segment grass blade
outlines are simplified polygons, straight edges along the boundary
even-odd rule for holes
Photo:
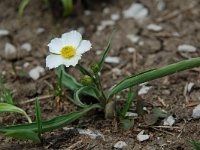
[[[172,64],[165,66],[161,68],[148,71],[141,73],[140,73],[137,75],[132,76],[125,79],[120,82],[110,90],[108,96],[110,97],[119,92],[122,91],[122,90],[136,85],[149,81],[166,76],[172,74],[188,69],[200,66],[200,57],[196,57],[198,58],[193,58],[188,60],[184,60],[177,63]]]
[[[30,124],[31,122],[32,124],[31,118],[27,115],[25,111],[20,108],[10,104],[6,103],[0,103],[0,113],[8,112],[12,112],[19,113],[25,116]]]
[[[63,15],[66,16],[70,14],[71,14],[71,13],[73,9],[73,1],[71,0],[62,0],[62,4],[63,4],[64,11]]]
[[[104,64],[105,59],[107,55],[110,50],[112,37],[113,37],[114,32],[112,32],[111,36],[109,38],[108,44],[102,55],[102,56],[98,64],[99,68],[98,71],[99,73],[102,69]]]
[[[43,121],[42,124],[42,133],[49,131],[53,131],[51,130],[56,129],[64,126],[78,119],[89,112],[90,111],[97,108],[102,109],[102,108],[99,104],[89,105],[88,107],[76,112],[69,113],[69,114],[56,117],[47,121]],[[11,126],[0,126],[0,133],[5,133],[10,131],[23,130],[29,130],[37,132],[38,128],[37,123],[29,123],[31,124],[26,124]]]
[[[190,140],[192,141],[189,141],[191,145],[192,145],[195,150],[200,150],[200,143],[195,140]]]
[[[18,13],[19,16],[23,16],[22,15],[26,6],[28,5],[29,1],[30,0],[22,0],[19,6]]]
[[[121,116],[124,118],[126,114],[130,107],[133,100],[137,95],[137,91],[135,88],[133,92],[132,89],[132,88],[130,88],[128,93],[128,97],[126,102],[123,108],[122,107]]]
[[[35,104],[35,109],[36,117],[36,121],[38,128],[38,135],[41,140],[42,126],[42,119],[40,106],[39,101],[40,100],[36,99]]]
[[[16,139],[23,140],[31,140],[37,143],[40,143],[41,142],[39,137],[38,137],[37,133],[34,132],[30,130],[12,130],[14,131],[9,131],[4,134],[6,136],[12,137]]]

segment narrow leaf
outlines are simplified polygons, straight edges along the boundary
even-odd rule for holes
[[[19,113],[23,115],[27,118],[28,122],[31,123],[32,122],[30,118],[26,113],[25,111],[20,108],[10,104],[6,103],[0,103],[0,113],[8,112],[12,112]]]
[[[42,127],[42,119],[40,106],[39,101],[40,100],[36,99],[35,104],[36,119],[36,121],[38,128],[38,135],[41,139]]]
[[[122,107],[121,116],[124,118],[126,114],[130,107],[133,100],[137,95],[137,91],[135,88],[133,92],[132,89],[132,88],[130,88],[128,93],[128,97],[126,102],[123,108]]]
[[[70,14],[72,12],[73,8],[73,1],[71,0],[62,0],[62,4],[63,4],[64,11],[63,15],[66,16]]]
[[[156,116],[160,118],[165,118],[169,116],[170,115],[164,112],[160,109],[158,108],[154,108],[152,111],[152,113]]]
[[[102,70],[104,63],[105,59],[107,55],[110,50],[112,37],[114,33],[114,31],[109,38],[108,44],[102,55],[102,56],[98,64],[99,68],[98,72],[100,72]]]
[[[12,137],[16,139],[23,140],[31,140],[37,143],[40,143],[40,139],[36,133],[30,130],[11,130],[13,131],[9,131],[4,134],[6,136]]]
[[[18,13],[19,16],[23,16],[22,15],[26,6],[28,5],[29,1],[30,0],[22,0],[19,6]]]
[[[195,140],[191,140],[190,143],[193,147],[195,150],[200,150],[200,143],[199,142]]]
[[[64,115],[59,116],[54,118],[47,121],[43,121],[42,124],[42,133],[49,131],[52,131],[54,129],[60,128],[78,119],[89,112],[90,111],[97,108],[102,109],[102,108],[99,104],[89,105],[88,107],[76,112],[74,112]],[[31,123],[29,124],[25,124],[10,126],[0,126],[0,133],[5,133],[10,131],[21,130],[27,130],[36,131],[37,133],[38,128],[37,123]]]
[[[122,90],[136,85],[149,81],[166,76],[172,74],[188,69],[194,68],[195,67],[199,67],[200,65],[200,57],[196,57],[198,58],[193,58],[188,60],[184,60],[177,63],[171,64],[158,69],[151,70],[143,73],[140,73],[137,75],[132,76],[125,79],[120,82],[109,91],[108,97],[110,97],[119,92],[122,91]]]

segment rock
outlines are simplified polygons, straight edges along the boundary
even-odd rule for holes
[[[110,13],[110,9],[108,8],[104,8],[103,11],[104,14],[109,14]]]
[[[2,29],[0,29],[0,37],[6,36],[10,34],[8,30]]]
[[[105,62],[108,63],[114,64],[118,64],[120,61],[119,57],[113,57],[109,56],[105,58]]]
[[[173,116],[171,116],[167,117],[165,120],[164,118],[164,122],[163,125],[166,126],[172,126],[175,122],[175,120]]]
[[[30,43],[25,43],[21,45],[21,49],[26,51],[29,52],[32,50],[32,47]]]
[[[135,48],[131,47],[127,48],[127,51],[130,53],[132,53],[136,51]]]
[[[126,112],[125,116],[130,117],[138,117],[138,114],[136,113],[130,112]]]
[[[148,135],[144,135],[144,130],[142,130],[137,136],[137,140],[141,142],[142,142],[149,139],[151,137]]]
[[[193,110],[192,117],[196,119],[199,119],[200,117],[200,104],[196,106]]]
[[[87,10],[85,10],[84,13],[84,15],[88,16],[91,15],[91,11]]]
[[[79,33],[80,32],[82,34],[86,33],[85,32],[85,28],[84,27],[80,27],[77,29]]]
[[[125,18],[141,19],[146,18],[144,17],[148,16],[148,9],[143,6],[142,4],[138,3],[133,3],[127,10],[123,11],[123,14]]]
[[[114,148],[122,149],[123,148],[127,146],[127,144],[123,141],[117,141],[119,142],[115,143]]]
[[[158,32],[162,30],[163,29],[162,26],[161,26],[154,24],[149,24],[147,27],[148,30]]]
[[[101,50],[97,50],[95,54],[97,55],[101,55],[102,53],[102,51]]]
[[[10,43],[6,43],[5,46],[5,52],[4,50],[5,54],[5,58],[9,60],[12,60],[17,58],[17,50],[15,46]]]
[[[112,20],[115,21],[119,20],[120,19],[120,15],[116,13],[117,14],[112,14],[111,17]]]
[[[128,39],[133,43],[135,44],[136,43],[139,41],[139,36],[137,36],[133,34],[129,34],[126,36],[127,38]]]
[[[97,139],[95,138],[100,137],[104,140],[106,139],[104,139],[104,135],[103,135],[98,131],[92,131],[89,129],[83,129],[79,128],[77,129],[79,133],[80,134],[87,135],[92,139]]]
[[[116,23],[112,20],[102,20],[100,25],[98,27],[97,25],[97,30],[100,31],[104,30],[105,28],[109,26],[112,26]]]
[[[37,28],[35,32],[37,33],[35,34],[39,34],[38,35],[45,32],[45,29],[41,27]]]
[[[27,68],[30,64],[27,62],[26,61],[23,65],[24,68]]]
[[[164,1],[165,0],[155,0],[157,3],[157,8],[159,11],[163,11],[165,9],[166,5]]]
[[[138,95],[141,95],[149,93],[147,92],[153,87],[151,86],[142,85],[141,89],[138,91]]]
[[[116,68],[113,68],[112,71],[113,73],[119,76],[121,76],[122,73],[120,69]]]
[[[40,74],[44,72],[44,68],[40,66],[38,66],[29,71],[29,76],[34,80],[35,80],[39,79],[40,75]]]
[[[187,44],[183,44],[178,46],[178,51],[181,52],[196,52],[196,50],[197,48],[191,45]]]

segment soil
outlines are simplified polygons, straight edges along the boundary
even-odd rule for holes
[[[36,97],[47,96],[52,94],[54,88],[57,84],[57,77],[54,71],[46,68],[44,73],[35,81],[29,77],[29,71],[33,68],[39,65],[45,68],[45,58],[48,53],[47,43],[54,37],[58,37],[63,33],[73,29],[77,30],[84,31],[83,35],[84,39],[90,39],[93,45],[92,50],[82,57],[81,63],[86,66],[98,61],[101,56],[97,54],[106,47],[109,36],[115,28],[116,31],[112,40],[112,46],[109,56],[115,56],[120,58],[120,64],[114,64],[106,63],[101,76],[105,89],[109,89],[113,85],[125,77],[149,69],[155,68],[186,59],[199,56],[200,40],[200,0],[192,0],[177,1],[165,0],[165,9],[160,12],[157,8],[157,0],[139,0],[149,11],[148,17],[140,21],[130,18],[124,18],[123,11],[129,8],[134,1],[130,0],[116,1],[92,1],[88,6],[88,1],[82,5],[76,2],[74,13],[67,17],[62,17],[62,7],[52,7],[48,9],[41,0],[35,0],[30,2],[24,12],[23,17],[17,17],[17,10],[19,5],[19,1],[6,0],[8,1],[0,1],[0,29],[5,29],[11,32],[9,36],[0,37],[0,72],[3,76],[5,85],[11,89],[12,95],[16,104],[22,108],[34,119],[34,103],[30,102],[25,104],[20,104]],[[128,145],[122,149],[139,150],[191,150],[192,148],[188,141],[192,139],[200,140],[199,120],[191,119],[192,111],[196,105],[200,103],[200,67],[158,79],[147,84],[153,87],[147,94],[140,96],[144,101],[148,103],[147,110],[158,107],[172,115],[176,118],[176,122],[172,128],[162,128],[163,120],[159,121],[158,126],[147,126],[142,118],[137,119],[133,128],[126,130],[121,129],[115,121],[104,119],[103,113],[96,111],[65,127],[74,127],[75,129],[66,131],[62,129],[59,129],[43,134],[44,144],[35,144],[29,141],[21,141],[0,136],[0,150],[37,149],[92,149],[97,150],[110,149],[114,149],[114,144],[119,141],[124,141]],[[43,119],[46,120],[56,116],[78,110],[68,99],[64,98],[58,102],[55,97],[40,100],[42,111]],[[0,125],[7,125],[18,124],[26,122],[25,118],[18,114],[1,114],[0,119]],[[76,127],[86,128],[94,131],[97,130],[103,134],[105,139],[100,138],[92,139],[86,135],[81,135],[77,132]],[[101,31],[97,30],[102,20],[110,20],[110,16],[116,13],[120,15],[120,19],[116,21],[114,25],[107,27]],[[4,47],[7,42],[12,43],[17,49],[17,56],[4,57]],[[190,44],[197,48],[197,52],[187,53],[182,53],[177,50],[177,47],[182,44]],[[143,142],[137,141],[137,135],[141,130],[145,130],[145,134],[151,135],[149,139]],[[152,23],[157,24],[163,27],[163,30],[156,32],[148,30],[147,25]],[[33,46],[31,52],[23,52],[20,47],[24,43],[29,43]],[[125,91],[117,95],[116,99],[120,104],[126,100]],[[184,92],[185,86],[191,82],[195,84],[189,94],[185,95]],[[139,37],[139,41],[134,43],[127,38],[127,34],[134,34]],[[74,68],[70,68],[66,70],[78,79],[80,78]],[[132,53],[127,52],[129,47],[133,47],[136,51]],[[120,73],[116,73],[112,68],[117,68]],[[135,104],[133,104],[130,111],[135,110]],[[45,31],[38,32],[41,27]],[[66,89],[65,94],[71,94]]]

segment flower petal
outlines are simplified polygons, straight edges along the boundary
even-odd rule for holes
[[[65,59],[64,61],[64,65],[67,67],[71,66],[75,66],[81,58],[81,55],[75,55],[75,56],[69,59]]]
[[[60,51],[64,45],[63,44],[62,40],[59,38],[54,38],[54,40],[53,38],[49,44],[48,43],[49,51],[53,53],[60,54]]]
[[[79,45],[81,41],[82,37],[82,36],[79,32],[75,31],[72,31],[62,34],[61,40],[62,39],[64,45],[67,46],[74,46],[72,47],[77,48]]]
[[[82,54],[90,50],[91,46],[91,42],[87,40],[82,40],[79,47],[77,48],[77,52],[78,56],[80,54]]]
[[[47,56],[46,59],[46,67],[48,67],[50,69],[55,68],[63,64],[64,64],[65,60],[62,56],[58,55],[55,55],[51,54]]]

